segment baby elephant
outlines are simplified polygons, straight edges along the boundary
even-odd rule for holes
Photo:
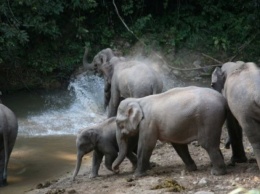
[[[89,152],[93,151],[92,166],[92,171],[90,177],[91,178],[97,177],[99,168],[104,155],[105,157],[105,165],[107,169],[112,171],[112,164],[117,157],[119,149],[117,144],[116,133],[117,130],[116,119],[115,117],[112,117],[99,124],[82,130],[78,135],[76,140],[77,152],[77,162],[75,170],[73,176],[73,181],[78,173],[84,155],[89,153]],[[133,151],[137,149],[138,136],[136,136],[131,139],[129,139],[128,144],[128,152],[126,156],[132,163],[134,169],[136,168],[137,162],[137,158]]]

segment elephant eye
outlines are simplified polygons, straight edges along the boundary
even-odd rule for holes
[[[211,87],[214,87],[215,83],[211,83]]]

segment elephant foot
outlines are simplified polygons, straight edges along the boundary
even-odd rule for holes
[[[90,179],[94,179],[95,178],[99,176],[96,174],[90,174],[89,177]]]
[[[140,177],[146,176],[148,174],[145,172],[135,172],[133,176],[134,179]]]
[[[234,163],[231,159],[228,163],[227,161],[227,166],[231,166],[234,167],[235,165],[235,161]]]
[[[221,167],[223,168],[212,168],[211,170],[211,174],[214,175],[218,176],[221,175],[225,175],[227,172],[226,167]]]
[[[246,156],[236,157],[232,156],[231,161],[233,163],[246,163],[248,160]]]
[[[186,169],[190,172],[192,171],[196,171],[197,169],[197,167],[195,163],[194,164],[188,165],[186,165]]]
[[[7,186],[8,184],[6,179],[2,180],[2,182],[0,182],[0,187]]]
[[[112,167],[112,171],[116,174],[120,173],[119,172],[119,167],[115,168],[116,167]]]
[[[225,149],[230,149],[231,142],[230,144],[230,142],[226,142],[225,145]]]

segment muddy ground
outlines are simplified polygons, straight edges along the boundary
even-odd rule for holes
[[[102,194],[118,194],[125,193],[130,194],[143,193],[141,194],[166,193],[177,192],[182,194],[186,193],[209,194],[225,194],[237,188],[242,187],[248,190],[255,188],[260,188],[260,173],[256,163],[250,163],[236,164],[236,166],[227,166],[228,173],[223,176],[214,176],[210,174],[211,163],[208,156],[204,149],[194,142],[189,145],[189,149],[192,157],[197,164],[198,170],[193,172],[187,172],[183,163],[180,158],[170,144],[158,142],[150,160],[157,165],[149,171],[147,176],[136,179],[131,178],[133,174],[130,162],[126,158],[120,167],[120,174],[114,174],[102,165],[99,171],[99,177],[92,179],[89,178],[91,167],[91,162],[85,162],[81,167],[80,172],[75,181],[71,180],[73,170],[62,177],[57,177],[57,179],[44,182],[37,185],[32,190],[27,192],[27,194],[58,194],[62,193],[71,194],[75,193]],[[226,130],[224,127],[220,145],[226,164],[229,162],[231,155],[231,150],[223,148],[227,135]],[[244,138],[244,144],[248,158],[254,158],[251,146],[246,138]]]

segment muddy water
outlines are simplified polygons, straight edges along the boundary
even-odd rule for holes
[[[75,139],[75,135],[59,136],[37,137],[32,138],[24,137],[19,137],[17,141],[11,157],[8,170],[9,170],[8,179],[9,185],[6,187],[0,189],[0,194],[20,194],[30,190],[35,187],[40,183],[44,183],[47,181],[51,181],[56,180],[56,178],[62,175],[68,174],[70,176],[75,166],[76,156]],[[89,162],[90,157],[86,156],[84,161]]]
[[[14,111],[18,119],[19,128],[17,140],[9,162],[8,171],[8,186],[0,189],[0,194],[21,194],[35,187],[40,183],[44,183],[52,180],[62,175],[72,172],[75,166],[76,160],[76,148],[75,143],[76,135],[81,129],[92,125],[104,119],[105,115],[103,108],[103,80],[95,76],[82,77],[70,83],[69,88],[64,90],[46,91],[20,92],[1,96],[2,102]],[[84,161],[88,162],[89,156],[86,156]]]

